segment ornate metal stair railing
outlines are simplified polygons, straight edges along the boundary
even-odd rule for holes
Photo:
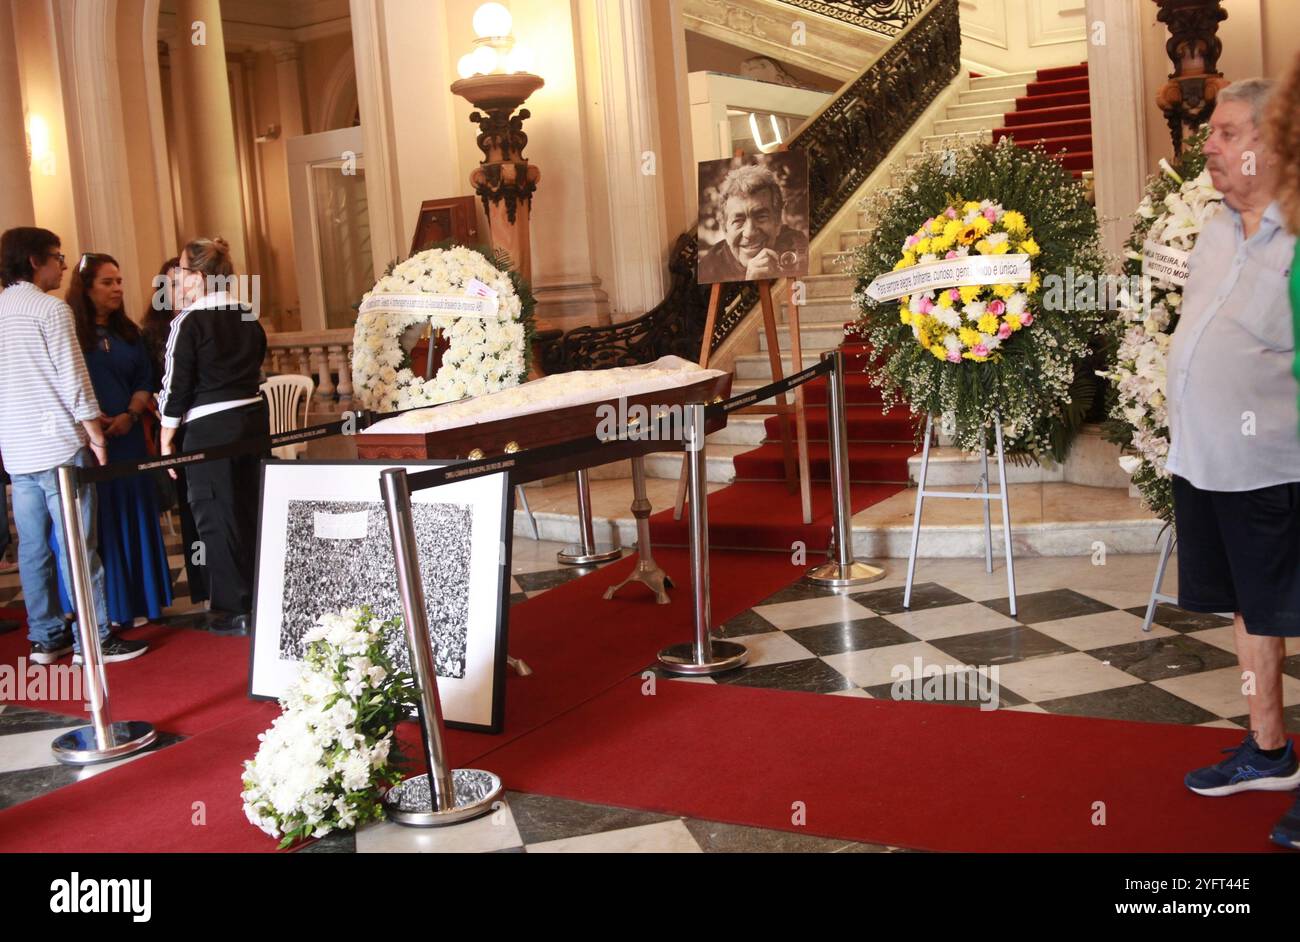
[[[892,37],[901,32],[927,5],[927,0],[780,0],[787,4]]]
[[[808,152],[810,172],[810,225],[815,236],[850,199],[936,97],[959,74],[961,42],[957,0],[901,0],[873,3],[862,0],[821,6],[909,8],[916,5],[923,8],[858,76],[848,82],[820,111],[810,117],[788,141],[789,148]],[[696,284],[697,237],[694,228],[678,238],[669,266],[671,285],[665,300],[642,316],[618,324],[577,327],[540,348],[541,367],[547,373],[606,368],[650,361],[667,354],[698,358],[710,287]],[[721,307],[710,348],[715,349],[758,302],[757,290],[750,284],[724,284]]]

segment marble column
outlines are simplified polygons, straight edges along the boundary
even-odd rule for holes
[[[183,238],[223,236],[231,246],[237,272],[247,272],[243,209],[232,107],[230,97],[223,29],[219,0],[176,0],[176,38],[168,45],[176,93],[172,108],[185,113],[187,165],[181,171],[189,181],[186,191],[191,200],[185,207],[186,231]],[[200,23],[203,42],[198,44]]]
[[[1097,214],[1101,222],[1103,247],[1118,257],[1132,229],[1133,214],[1142,195],[1147,170],[1145,112],[1143,107],[1151,92],[1144,87],[1141,10],[1129,0],[1088,0],[1086,8],[1090,40],[1088,47],[1089,80],[1091,101],[1107,105],[1093,108],[1091,117]]]
[[[0,0],[0,127],[8,129],[0,138],[0,165],[11,169],[0,175],[0,217],[5,227],[34,225],[35,216],[30,177],[27,171],[28,164],[24,131],[25,125],[17,53],[12,27],[13,13],[10,0]]]

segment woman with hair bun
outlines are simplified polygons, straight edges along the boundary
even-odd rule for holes
[[[171,323],[164,354],[164,370],[159,403],[162,426],[160,448],[163,455],[214,447],[269,435],[269,410],[259,388],[267,344],[265,332],[250,307],[226,290],[235,280],[229,245],[222,239],[198,238],[186,244],[179,258],[176,305],[181,309]],[[247,635],[250,627],[260,481],[260,462],[268,453],[258,452],[196,463],[186,467],[187,493],[207,568],[212,632]]]

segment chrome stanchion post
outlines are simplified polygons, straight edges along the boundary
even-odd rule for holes
[[[388,817],[400,824],[426,827],[453,824],[486,814],[503,791],[500,779],[490,772],[474,769],[449,769],[441,733],[441,714],[435,663],[418,560],[418,549],[411,507],[411,494],[405,468],[383,470],[381,484],[392,541],[407,644],[414,676],[420,692],[419,719],[429,770],[428,774],[409,778],[389,791],[383,800]]]
[[[649,587],[655,595],[658,604],[670,604],[670,599],[666,590],[673,587],[673,581],[653,559],[649,522],[652,507],[647,494],[646,475],[643,456],[631,459],[634,494],[634,499],[631,508],[636,521],[638,562],[631,574],[622,582],[608,588],[604,596],[606,600],[612,599],[621,588],[631,582],[639,582]]]
[[[828,392],[827,403],[830,440],[830,462],[835,538],[835,559],[810,569],[805,576],[806,581],[832,588],[851,587],[873,583],[885,577],[885,569],[854,559],[853,553],[851,519],[850,476],[847,446],[847,423],[845,405],[844,361],[842,351],[836,350],[822,354],[822,360],[831,359],[833,366],[827,377]]]
[[[743,666],[748,659],[748,650],[742,644],[726,641],[714,641],[711,637],[711,616],[706,469],[704,435],[705,425],[705,404],[692,403],[685,406],[685,427],[689,501],[689,529],[695,638],[693,642],[674,645],[660,651],[658,661],[661,668],[669,673],[688,675],[711,675]]]
[[[576,471],[576,481],[580,535],[581,544],[567,546],[557,553],[557,559],[560,563],[568,565],[589,565],[618,559],[622,555],[620,546],[596,545],[594,536],[588,468],[583,468]]]
[[[155,742],[157,733],[151,724],[140,721],[112,722],[111,717],[96,612],[91,586],[91,576],[83,529],[76,467],[65,465],[58,468],[57,476],[60,493],[63,539],[66,550],[82,658],[82,678],[92,718],[92,725],[77,728],[61,735],[52,744],[52,750],[58,761],[71,765],[85,765],[121,758],[143,750]]]

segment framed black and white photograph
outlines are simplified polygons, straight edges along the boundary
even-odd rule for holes
[[[280,698],[296,676],[303,654],[302,638],[322,614],[368,606],[381,621],[402,616],[390,532],[380,489],[380,472],[399,463],[381,460],[338,462],[268,462],[263,465],[250,693],[255,698]],[[412,506],[428,622],[433,644],[443,718],[448,726],[497,733],[503,720],[512,496],[507,473],[454,482],[412,493]],[[397,631],[389,641],[389,651],[400,670],[411,671],[404,633]],[[412,473],[441,465],[443,461],[403,464]]]
[[[705,161],[699,164],[698,284],[806,277],[809,271],[809,178],[807,154],[799,150]]]

